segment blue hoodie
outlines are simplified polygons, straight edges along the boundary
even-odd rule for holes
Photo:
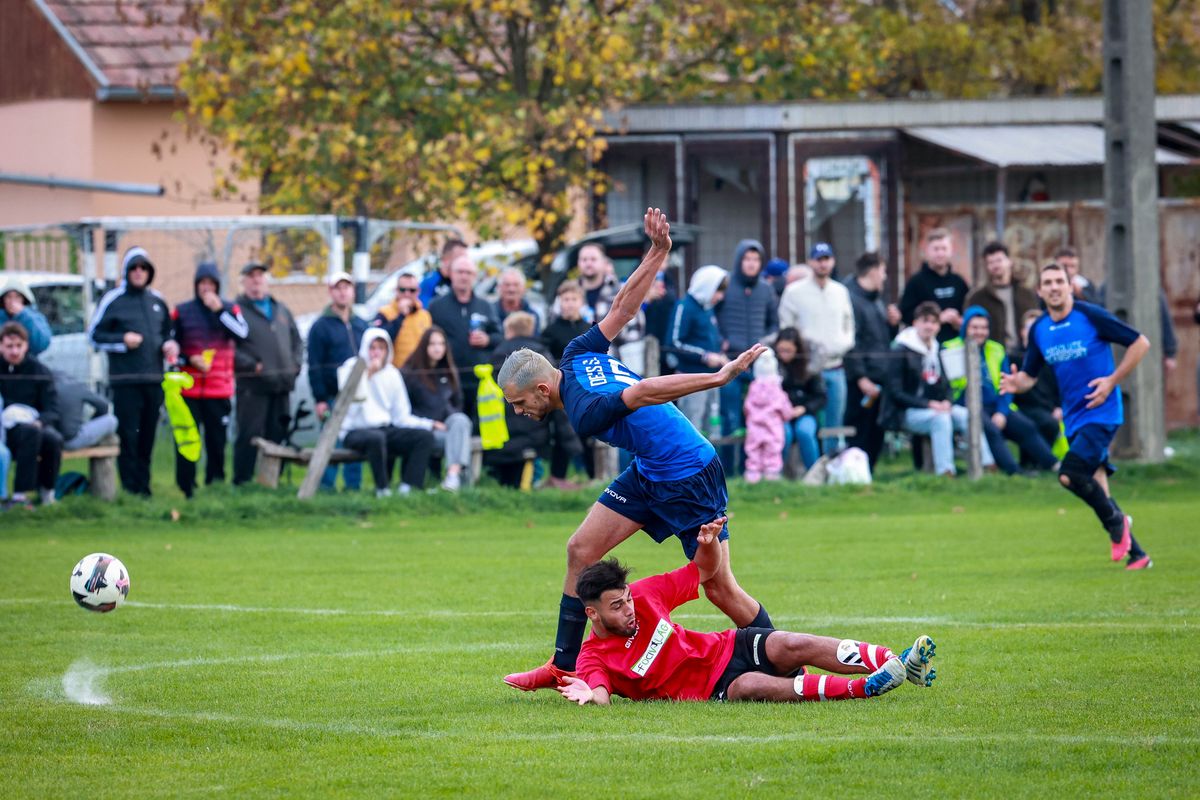
[[[675,357],[677,371],[687,373],[706,373],[716,371],[704,363],[704,356],[709,353],[720,353],[722,341],[713,311],[713,297],[729,273],[717,266],[700,267],[692,276],[687,293],[675,306],[669,332],[671,354]]]

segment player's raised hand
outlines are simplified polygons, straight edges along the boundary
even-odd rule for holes
[[[701,545],[705,545],[716,541],[727,520],[727,516],[723,516],[701,526],[697,535],[697,542]]]
[[[644,217],[644,225],[645,233],[650,239],[654,248],[667,251],[671,250],[672,242],[670,236],[670,226],[665,214],[657,208],[648,208]]]
[[[718,373],[721,378],[721,384],[726,385],[739,375],[749,369],[752,364],[768,347],[760,343],[756,343],[736,358],[723,366]]]
[[[564,697],[580,705],[584,705],[591,701],[594,695],[593,691],[584,680],[576,677],[564,677],[561,684],[554,688]]]
[[[1000,392],[1003,394],[1018,394],[1024,392],[1025,388],[1020,381],[1018,377],[1018,367],[1014,364],[1010,364],[1010,374],[1001,373],[1000,380]]]

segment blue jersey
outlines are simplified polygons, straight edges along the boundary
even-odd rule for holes
[[[1088,384],[1092,380],[1110,375],[1116,368],[1110,344],[1130,345],[1140,337],[1138,332],[1101,307],[1085,302],[1075,301],[1073,310],[1057,323],[1047,314],[1038,319],[1030,331],[1028,348],[1022,371],[1036,378],[1043,364],[1049,364],[1059,385],[1066,437],[1070,438],[1082,426],[1092,424],[1120,426],[1123,422],[1123,406],[1120,387],[1116,387],[1101,406],[1088,410],[1086,396],[1094,390]]]
[[[716,456],[714,448],[673,404],[652,405],[631,411],[623,402],[620,392],[642,379],[609,353],[610,343],[597,325],[569,342],[559,363],[562,374],[560,393],[564,408],[576,432],[582,437],[594,437],[633,453],[640,473],[647,479],[655,482],[679,480],[697,474]]]

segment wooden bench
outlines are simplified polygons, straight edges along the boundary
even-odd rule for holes
[[[117,479],[116,460],[119,453],[119,446],[114,444],[102,444],[91,447],[77,450],[64,450],[62,454],[63,460],[74,459],[89,459],[89,491],[93,496],[110,502],[116,500],[117,488]]]
[[[295,463],[307,466],[314,452],[314,448],[294,448],[268,441],[260,437],[255,437],[251,443],[259,450],[256,481],[261,485],[273,489],[278,487],[283,465],[287,463]],[[483,449],[480,437],[471,437],[471,461],[469,481],[475,481],[481,473]],[[346,448],[336,448],[330,453],[329,464],[346,463],[353,463],[365,461],[365,455],[360,452]]]

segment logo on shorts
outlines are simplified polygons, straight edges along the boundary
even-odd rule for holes
[[[606,487],[604,490],[604,493],[610,496],[619,502],[623,504],[627,502],[627,498],[617,493],[610,487]]]
[[[630,670],[640,676],[644,676],[661,652],[663,647],[673,633],[671,623],[664,619],[660,619],[643,654]]]

